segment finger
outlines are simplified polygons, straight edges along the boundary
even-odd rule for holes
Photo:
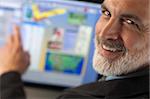
[[[11,34],[11,35],[7,37],[6,41],[6,45],[11,46],[13,46],[14,39],[13,38],[13,34]]]
[[[13,37],[14,35],[13,39],[14,37],[14,42],[17,48],[18,47],[22,47],[21,42],[22,44],[21,39],[20,30],[19,26],[14,26],[14,33]]]

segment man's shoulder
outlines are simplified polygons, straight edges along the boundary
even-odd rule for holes
[[[135,97],[148,97],[149,91],[149,75],[143,75],[145,76],[135,77],[131,78],[121,79],[106,81],[102,81],[98,82],[98,81],[93,83],[87,84],[74,88],[67,90],[59,97],[79,97],[77,98],[72,98],[75,99],[85,99],[86,96],[86,99],[102,99],[107,97],[108,99],[114,99],[112,98],[116,99],[120,97],[126,98]],[[60,99],[72,99],[70,98],[57,98]],[[109,96],[110,98],[108,98]]]

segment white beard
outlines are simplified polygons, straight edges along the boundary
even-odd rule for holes
[[[97,47],[94,54],[93,63],[93,67],[95,70],[96,71],[100,74],[107,76],[112,76],[126,74],[130,72],[134,71],[140,68],[142,68],[142,67],[145,63],[149,63],[149,56],[148,45],[146,46],[145,44],[145,47],[144,47],[140,50],[135,51],[135,53],[130,53],[130,55],[127,51],[125,54],[126,55],[121,56],[121,57],[110,63],[105,57],[101,56],[98,52],[98,48]]]

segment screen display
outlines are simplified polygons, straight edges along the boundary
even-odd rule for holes
[[[13,13],[11,12],[15,11],[13,9],[9,9],[9,11],[7,8],[7,10],[3,8],[4,9],[0,8],[0,45],[1,47],[4,43],[7,35],[6,33],[10,32],[8,31],[10,27],[10,24],[9,26],[12,16],[13,18]]]
[[[6,38],[12,31],[13,24],[19,24],[21,20],[21,8],[19,7],[14,6],[6,5],[6,2],[1,1],[0,4],[0,46],[4,45],[5,43]]]
[[[97,4],[75,1],[67,0],[27,0],[21,4],[21,8],[8,9],[8,7],[4,7],[0,6],[0,34],[0,39],[4,39],[3,34],[8,33],[12,31],[9,27],[11,21],[19,24],[21,28],[21,33],[23,42],[23,46],[25,50],[29,51],[31,58],[31,63],[29,69],[23,77],[24,81],[36,83],[47,84],[63,85],[68,86],[74,86],[82,84],[80,83],[88,82],[92,81],[96,79],[96,74],[92,68],[92,60],[93,47],[94,29],[96,22],[100,15],[99,11],[101,7]],[[7,29],[2,28],[6,24]]]
[[[93,28],[95,24],[95,20],[97,16],[97,9],[87,7],[79,6],[72,5],[59,2],[52,1],[50,2],[42,2],[38,1],[40,2],[33,2],[24,6],[24,21],[23,25],[24,31],[25,44],[25,49],[29,50],[32,57],[31,58],[31,63],[30,70],[36,71],[37,70],[45,71],[50,72],[57,72],[71,74],[79,75],[82,73],[83,67],[86,63],[90,47],[90,43],[93,31]]]

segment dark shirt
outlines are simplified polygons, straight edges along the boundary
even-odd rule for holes
[[[63,92],[57,99],[149,99],[149,68],[145,70],[141,70],[137,72],[136,72],[126,75],[124,75],[124,78],[118,79],[109,80],[103,81],[99,81],[92,83],[80,86],[75,88],[69,89]],[[21,76],[18,73],[14,72],[4,73],[0,78],[0,95],[1,99],[26,99],[25,93],[23,88],[23,84],[21,80]],[[134,76],[128,76],[132,74],[133,75],[134,73]],[[141,72],[145,71],[144,72],[144,73]],[[49,97],[50,99],[52,98],[50,97]]]
[[[93,83],[84,85],[71,89],[64,91],[65,92],[56,99],[149,99],[149,68],[147,68],[145,69],[130,73],[126,75],[112,77],[108,79],[108,78],[104,80],[104,79]]]
[[[0,77],[0,99],[26,99],[25,93],[23,88],[23,84],[21,79],[21,75],[19,73],[13,72],[9,72],[4,74]]]

